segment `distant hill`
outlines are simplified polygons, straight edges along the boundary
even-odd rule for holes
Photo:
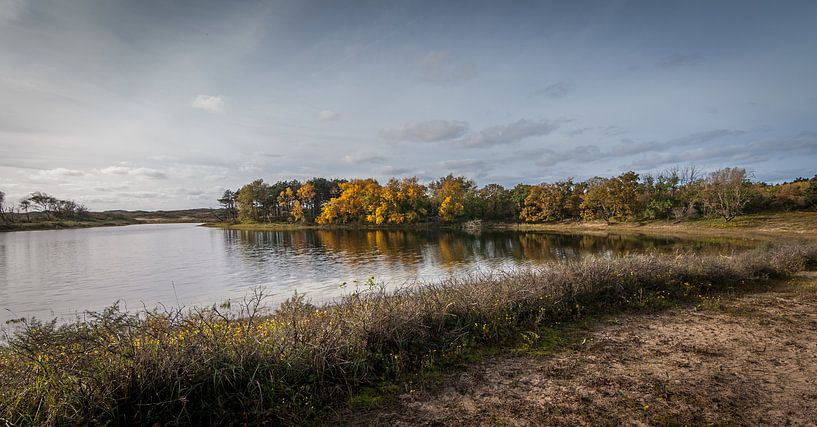
[[[117,220],[126,220],[141,223],[187,222],[207,222],[218,221],[224,218],[224,213],[223,209],[198,208],[194,209],[170,210],[149,211],[139,210],[132,211],[122,210],[112,210],[100,212],[92,212],[91,215],[99,219]]]

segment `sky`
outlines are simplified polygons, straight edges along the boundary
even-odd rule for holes
[[[426,182],[451,173],[469,176],[480,185],[528,183],[615,175],[627,170],[654,174],[675,166],[695,165],[705,171],[735,165],[753,172],[756,179],[775,182],[817,174],[817,1],[570,1],[558,2],[398,1],[172,1],[0,0],[0,190],[14,201],[36,190],[79,201],[93,210],[215,207],[220,194],[259,177],[271,182],[287,179],[417,176]]]

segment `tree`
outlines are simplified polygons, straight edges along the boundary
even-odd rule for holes
[[[47,219],[51,220],[51,213],[54,209],[57,203],[57,199],[45,193],[39,192],[33,192],[29,197],[29,199],[37,211],[44,213]]]
[[[809,180],[809,185],[805,192],[805,201],[807,206],[813,207],[817,207],[817,175]]]
[[[632,218],[637,211],[638,203],[638,196],[640,191],[639,176],[634,172],[630,171],[611,179],[594,178],[586,182],[587,188],[580,206],[582,210],[582,216],[586,219],[601,219],[609,223],[611,219],[622,221]]]
[[[0,192],[0,221],[1,219],[4,223],[5,222],[9,219],[6,218],[5,209],[5,193],[1,191]]]
[[[536,222],[557,221],[579,217],[584,185],[573,183],[572,178],[566,181],[562,181],[552,184],[541,184],[531,188],[527,197],[524,202],[524,206],[520,214],[520,219],[526,222]]]
[[[515,213],[514,206],[510,191],[506,190],[503,186],[496,184],[489,184],[477,191],[477,199],[480,206],[479,218],[490,220],[508,220],[513,218]]]
[[[476,188],[474,182],[464,177],[454,177],[451,173],[449,175],[431,183],[429,187],[432,192],[432,198],[438,207],[438,214],[445,222],[453,222],[462,217],[465,212],[465,205],[466,199],[474,193]]]
[[[237,200],[238,196],[238,192],[234,192],[228,189],[223,194],[218,200],[225,212],[229,221],[235,221],[238,217],[238,211],[236,207]]]
[[[316,221],[320,224],[339,224],[356,222],[360,223],[369,222],[371,213],[375,211],[380,202],[380,193],[381,187],[375,179],[357,179],[339,184],[340,194],[327,202],[323,207]]]
[[[238,213],[238,218],[243,222],[255,222],[264,219],[268,219],[269,210],[266,208],[268,205],[268,200],[269,187],[262,179],[258,179],[240,188],[236,202]]]
[[[19,201],[19,208],[26,213],[26,222],[31,222],[30,214],[29,211],[31,207],[31,202],[27,199],[23,199]]]
[[[713,172],[708,175],[704,185],[703,192],[705,206],[709,213],[723,217],[726,221],[730,221],[743,212],[743,209],[750,200],[752,196],[752,187],[747,173],[745,169],[735,168],[725,168]]]
[[[532,187],[531,185],[520,183],[510,190],[510,197],[512,202],[513,212],[513,217],[516,218],[520,216],[521,212],[524,207],[524,202],[528,195]]]
[[[644,190],[640,204],[644,206],[643,217],[649,219],[669,218],[672,214],[673,210],[677,203],[675,196],[677,192],[680,181],[680,177],[674,172],[670,171],[656,176],[648,175],[644,178]]]
[[[313,209],[316,195],[314,186],[312,182],[307,182],[298,189],[296,193],[296,200],[293,204],[293,208],[291,214],[291,218],[296,222],[305,222],[307,218],[306,212],[314,212]]]
[[[401,180],[391,179],[386,186],[382,188],[380,202],[374,212],[370,212],[369,222],[377,224],[387,223],[394,224],[415,223],[427,217],[430,209],[430,203],[426,187],[418,182],[417,177],[406,177]]]

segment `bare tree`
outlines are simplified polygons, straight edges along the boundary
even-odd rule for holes
[[[26,222],[31,222],[30,213],[29,211],[31,207],[31,201],[28,199],[23,199],[19,201],[19,208],[26,213]]]
[[[7,220],[5,212],[5,193],[1,191],[0,192],[0,221],[6,222]]]
[[[725,168],[710,173],[705,181],[704,185],[703,196],[706,208],[712,213],[716,214],[722,217],[727,221],[733,220],[737,215],[741,214],[752,196],[752,189],[748,174],[745,169],[737,168]]]

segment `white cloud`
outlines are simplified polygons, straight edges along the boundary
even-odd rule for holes
[[[318,119],[325,122],[328,121],[332,121],[336,120],[340,117],[339,113],[336,112],[331,110],[323,110],[318,113]]]
[[[169,177],[167,173],[154,169],[141,167],[137,168],[121,165],[116,166],[112,166],[101,169],[100,172],[104,174],[123,175],[140,176],[157,179],[168,179]]]
[[[192,99],[191,104],[193,108],[201,109],[213,113],[224,113],[224,102],[220,96],[199,95]]]
[[[461,121],[432,120],[431,121],[416,123],[407,123],[396,128],[388,128],[380,131],[380,136],[385,139],[419,142],[434,142],[454,139],[463,136],[467,131],[469,127],[468,123]]]
[[[33,178],[48,179],[57,179],[71,177],[78,177],[83,176],[86,174],[82,171],[64,168],[54,168],[56,169],[42,170],[38,171]]]

